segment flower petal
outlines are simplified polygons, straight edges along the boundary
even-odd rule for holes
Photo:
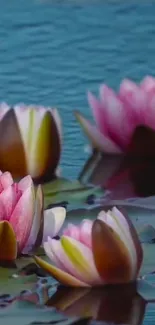
[[[26,158],[22,141],[15,114],[13,109],[10,109],[5,115],[1,121],[0,122],[0,168],[2,171],[6,171],[6,170],[10,171],[12,175],[16,178],[25,176],[27,173]],[[15,157],[15,159],[12,158]]]
[[[0,177],[0,192],[7,188],[13,184],[13,180],[12,176],[10,172],[5,172],[1,174]]]
[[[17,244],[15,234],[12,227],[10,223],[6,221],[1,221],[0,224],[0,260],[9,261],[15,260],[17,255]]]
[[[124,150],[126,143],[128,140],[128,119],[129,121],[128,115],[123,102],[120,99],[115,93],[112,89],[108,88],[105,84],[100,87],[100,91],[102,102],[104,106],[104,111],[106,122],[106,127],[108,131],[109,136],[117,145],[118,146]]]
[[[47,241],[48,236],[52,237],[56,236],[59,231],[61,228],[64,222],[66,215],[66,209],[63,207],[53,207],[55,208],[45,210],[44,213],[44,225],[43,242],[46,241]]]
[[[127,125],[129,138],[131,136],[133,132],[137,125],[142,124],[145,122],[146,109],[147,105],[147,97],[145,93],[137,84],[130,80],[126,79],[124,79],[121,84],[120,87],[120,96],[125,105],[126,112],[128,117],[128,121]]]
[[[118,209],[114,207],[110,212],[110,210],[107,212],[101,211],[98,216],[98,219],[102,220],[105,223],[112,229],[116,232],[126,247],[127,250],[130,257],[131,264],[132,270],[132,274],[133,278],[135,278],[137,274],[137,254],[136,249],[130,230],[129,226],[128,221],[124,216]]]
[[[147,93],[152,94],[150,93],[155,93],[155,78],[154,78],[151,76],[146,76],[142,81],[140,85],[140,86],[142,89],[143,90]]]
[[[48,180],[52,177],[55,170],[57,166],[60,156],[60,139],[59,134],[54,117],[48,109],[44,107],[28,106],[23,110],[21,106],[16,106],[15,110],[22,139],[27,159],[28,168],[28,172],[32,177],[36,179],[40,182],[40,178],[45,178],[44,181]]]
[[[93,224],[92,233],[92,246],[95,264],[98,271],[105,283],[110,284],[120,283],[124,283],[128,282],[132,280],[131,263],[128,251],[126,247],[119,237],[116,232],[115,232],[106,224],[100,220],[95,220]]]
[[[92,231],[93,221],[89,220],[83,220],[80,226],[80,241],[84,244],[90,248],[92,247]]]
[[[50,110],[52,115],[53,115],[55,121],[59,134],[61,142],[62,142],[63,137],[62,130],[62,124],[59,112],[58,111],[56,108],[54,108]]]
[[[39,185],[36,192],[35,206],[35,210],[34,215],[32,226],[28,240],[26,244],[26,246],[23,251],[24,253],[29,252],[37,247],[41,244],[43,235],[44,220],[43,217],[43,193],[41,185]]]
[[[122,213],[118,209],[114,208],[113,209],[114,214],[115,212],[115,216],[117,216],[117,220],[120,220],[120,218],[123,225],[123,217],[124,219],[124,225],[126,221],[126,228],[128,224],[128,228],[127,228],[133,241],[136,250],[137,258],[137,274],[136,274],[137,276],[140,269],[143,258],[143,250],[137,233],[136,230],[128,216],[124,213],[126,212]]]
[[[79,226],[77,226],[71,223],[67,224],[67,227],[64,229],[63,234],[63,235],[71,237],[77,240],[80,240],[80,230]]]
[[[49,259],[52,264],[54,263],[54,265],[64,271],[66,271],[64,266],[61,261],[60,261],[56,255],[56,254],[53,253],[50,241],[48,239],[48,242],[44,242],[44,244],[43,244],[45,252]]]
[[[10,218],[14,207],[15,207],[16,202],[16,198],[14,194],[14,192],[12,186],[10,186],[4,190],[0,193],[0,220],[8,220],[8,222]]]
[[[50,259],[51,257],[51,261],[55,263],[57,267],[58,267],[62,270],[70,274],[80,280],[80,281],[89,283],[88,274],[83,273],[80,267],[78,268],[77,266],[66,252],[62,244],[62,237],[61,240],[57,240],[49,238],[48,239],[48,244],[49,244],[52,255],[48,255]],[[92,275],[93,271],[94,270],[90,270],[91,263],[90,259],[90,255],[91,251],[86,247],[86,249],[85,253],[88,253],[89,261],[90,262],[88,265],[88,261],[86,261],[85,262],[84,257],[81,261],[81,263],[86,264],[87,268]],[[45,247],[44,245],[45,251],[46,251],[47,246]],[[77,250],[75,250],[75,255],[77,252]],[[63,238],[68,238],[64,236],[63,236]],[[82,255],[79,254],[81,258]],[[92,263],[93,265],[94,267],[94,263]],[[92,258],[92,253],[91,256]]]
[[[92,251],[86,246],[78,241],[72,238],[66,236],[62,236],[61,239],[61,243],[65,253],[73,267],[74,267],[80,276],[81,280],[88,283],[92,285],[96,285],[101,284],[102,281],[97,272],[93,259]],[[65,267],[68,267],[67,263],[66,265],[65,263]]]
[[[60,157],[60,139],[59,134],[54,118],[50,113],[51,112],[47,112],[44,117],[42,121],[42,123],[38,131],[38,135],[36,141],[36,145],[35,154],[33,160],[33,164],[31,167],[36,178],[37,177],[38,178],[44,175],[43,177],[44,181],[49,181],[55,171],[59,161]]]
[[[105,135],[106,137],[107,133],[106,128],[104,108],[101,102],[90,92],[88,92],[88,101],[90,106],[91,106],[94,118],[97,125],[101,133]]]
[[[75,112],[75,114],[76,118],[82,127],[84,131],[88,137],[92,144],[94,148],[99,149],[97,150],[102,151],[108,153],[113,153],[118,154],[122,152],[120,147],[119,147],[109,138],[104,135],[93,125],[78,112]]]
[[[45,243],[44,246],[45,251],[52,262],[52,265],[54,262],[55,266],[68,273],[70,273],[81,280],[78,276],[78,274],[70,262],[70,261],[66,255],[62,246],[60,240],[50,239],[52,238],[48,237],[48,242]],[[50,255],[49,253],[50,250]]]
[[[7,104],[8,103],[2,102],[0,105],[0,120],[2,120],[7,112],[12,108]]]
[[[23,192],[29,187],[33,185],[33,183],[32,179],[30,175],[28,175],[26,176],[19,181],[18,185],[18,189],[22,191]]]
[[[71,275],[67,273],[52,265],[51,265],[40,258],[36,256],[35,255],[35,259],[36,263],[48,273],[61,283],[66,286],[81,287],[87,287],[88,285],[88,284],[81,281],[77,279]]]
[[[34,191],[33,187],[29,187],[22,195],[19,200],[10,218],[10,222],[12,225],[14,229],[18,243],[19,252],[21,252],[25,246],[31,230],[34,214],[34,198],[33,191]]]

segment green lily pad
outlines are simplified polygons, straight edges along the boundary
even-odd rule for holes
[[[50,324],[60,324],[67,325],[71,324],[76,320],[75,318],[69,319],[67,319],[64,315],[60,314],[53,309],[44,308],[40,308],[35,305],[25,301],[24,301],[17,300],[8,307],[4,309],[0,310],[0,315],[3,320],[4,325],[13,325],[11,324],[24,325],[33,324],[37,325]]]
[[[151,284],[146,281],[142,280],[138,280],[137,283],[137,290],[140,295],[148,302],[155,302],[155,285]]]
[[[144,276],[145,275],[151,272],[155,271],[155,244],[150,244],[144,243],[143,245],[142,243],[144,257],[142,266],[140,274]]]
[[[30,290],[35,287],[37,281],[37,277],[36,275],[26,276],[18,276],[15,270],[9,270],[4,268],[0,268],[0,291],[2,295],[4,294],[15,295],[19,294],[23,291],[28,290]]]
[[[66,179],[63,178],[59,179],[61,178],[58,179],[44,185],[43,188],[45,199],[45,207],[46,207],[50,204],[54,203],[58,203],[62,201],[68,201],[68,203],[72,203],[76,202],[85,203],[87,199],[90,195],[95,195],[96,197],[101,196],[103,196],[103,191],[100,187],[96,187],[91,185],[85,185],[76,180],[74,181],[70,181]]]
[[[141,242],[151,243],[155,242],[155,229],[154,227],[150,225],[148,225],[144,226],[139,232],[139,235]]]

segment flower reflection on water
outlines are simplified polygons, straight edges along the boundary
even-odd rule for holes
[[[48,309],[54,307],[59,312],[68,317],[73,317],[88,318],[109,323],[119,324],[136,325],[141,325],[142,321],[144,317],[146,305],[146,301],[138,294],[136,288],[136,284],[131,284],[127,285],[123,285],[109,286],[102,288],[73,288],[61,287],[44,286],[37,292],[19,298],[23,301],[28,301],[36,305],[48,307]]]

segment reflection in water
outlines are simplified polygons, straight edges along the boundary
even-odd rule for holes
[[[92,155],[87,162],[84,167],[81,173],[80,178],[81,181],[88,181],[96,185],[101,185],[107,190],[111,192],[111,199],[120,199],[132,197],[146,197],[155,195],[155,135],[154,131],[144,127],[137,128],[129,145],[128,150],[125,155],[101,155],[101,153],[94,151]]]
[[[97,185],[101,185],[105,189],[111,192],[110,199],[120,199],[132,197],[147,197],[155,195],[155,160],[148,161],[147,159],[139,160],[128,159],[124,157],[106,156],[102,156],[96,152],[89,158],[80,176],[80,181],[85,181],[85,179],[91,183]]]
[[[69,288],[59,287],[55,294],[47,301],[46,306],[54,307],[59,311],[64,313],[64,315],[72,317],[74,316],[85,317],[91,317],[96,320],[101,321],[117,324],[140,325],[144,317],[145,311],[145,307],[146,303],[141,296],[138,295],[136,291],[136,285],[127,285],[125,286],[118,286],[99,288],[95,288],[91,289],[87,288]]]

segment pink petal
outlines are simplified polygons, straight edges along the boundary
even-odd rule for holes
[[[155,93],[155,78],[154,78],[150,76],[146,76],[143,80],[140,85],[141,89],[145,91],[145,92],[150,94],[151,93]]]
[[[7,106],[9,105],[4,102],[3,101],[0,105],[0,120],[2,120],[7,112],[10,110],[10,106]]]
[[[10,217],[12,212],[13,202],[13,191],[11,186],[7,188],[2,192],[0,194],[0,220],[9,220]]]
[[[65,266],[68,270],[68,272],[75,276],[82,281],[88,283],[86,284],[97,285],[103,283],[96,269],[93,256],[92,250],[82,243],[70,237],[66,236],[62,236],[61,239],[61,244],[65,254],[65,258],[67,258],[64,264]]]
[[[16,235],[19,246],[19,251],[21,252],[26,244],[26,242],[29,236],[32,225],[34,214],[34,200],[33,191],[32,187],[28,187],[24,192],[18,202],[10,218],[10,222],[12,225]]]
[[[120,95],[126,106],[128,112],[129,120],[129,124],[131,120],[131,126],[135,128],[138,124],[143,124],[145,121],[145,114],[147,106],[147,97],[144,91],[138,86],[133,82],[127,79],[124,79],[120,87]]]
[[[92,109],[93,114],[97,125],[101,133],[103,133],[103,135],[107,135],[106,127],[106,123],[105,118],[104,108],[98,99],[90,92],[88,92],[88,100],[89,104]]]
[[[118,154],[122,152],[121,148],[114,142],[109,138],[104,135],[93,125],[78,112],[75,112],[76,117],[84,131],[88,137],[92,144],[92,146],[100,151],[107,153],[109,153]]]
[[[48,243],[51,251],[54,257],[54,260],[52,257],[52,261],[56,261],[55,262],[57,267],[60,267],[62,270],[71,274],[79,279],[80,279],[78,272],[77,272],[75,267],[74,267],[65,253],[60,241],[61,240],[50,239],[52,238],[48,237]]]
[[[93,221],[89,220],[83,220],[80,226],[80,242],[81,242],[87,246],[87,247],[92,248],[92,229]]]
[[[20,182],[18,184],[18,189],[22,191],[23,192],[28,188],[32,186],[33,182],[31,176],[29,175],[27,176],[26,176],[20,180]]]
[[[69,223],[71,224],[68,224],[67,228],[64,229],[63,234],[64,235],[71,237],[77,240],[80,240],[80,227],[78,226],[74,226],[76,225]]]
[[[48,241],[43,244],[45,252],[52,263],[53,263],[59,268],[64,271],[68,271],[67,270],[65,266],[62,261],[58,258],[58,254],[56,254],[53,248],[53,240],[49,237],[48,236]],[[60,248],[61,244],[60,241],[56,241],[55,246],[56,247],[61,251],[61,246]]]
[[[65,252],[60,241],[61,240],[57,240],[49,238],[48,239],[48,243],[50,246],[50,251],[51,249],[53,256],[54,254],[54,260],[53,259],[51,260],[56,262],[57,261],[58,261],[58,265],[57,263],[56,266],[61,268],[64,271],[74,276],[78,279],[82,281],[84,280],[80,272],[79,273],[74,265],[73,265],[68,257]],[[88,281],[85,278],[86,282]]]
[[[129,141],[128,134],[128,129],[130,125],[129,123],[128,114],[126,108],[123,103],[119,98],[114,92],[113,90],[109,88],[105,85],[100,86],[100,94],[102,102],[104,106],[104,110],[105,114],[106,122],[108,133],[111,139],[119,146],[124,150],[126,145]]]
[[[13,179],[11,173],[7,172],[3,172],[5,173],[1,173],[0,178],[0,193],[6,188],[13,184]]]
[[[152,128],[153,129],[155,129],[155,78],[153,78],[149,76],[148,76],[144,78],[140,86],[141,86],[141,88],[145,93],[147,97],[147,107],[145,111],[145,124]]]

